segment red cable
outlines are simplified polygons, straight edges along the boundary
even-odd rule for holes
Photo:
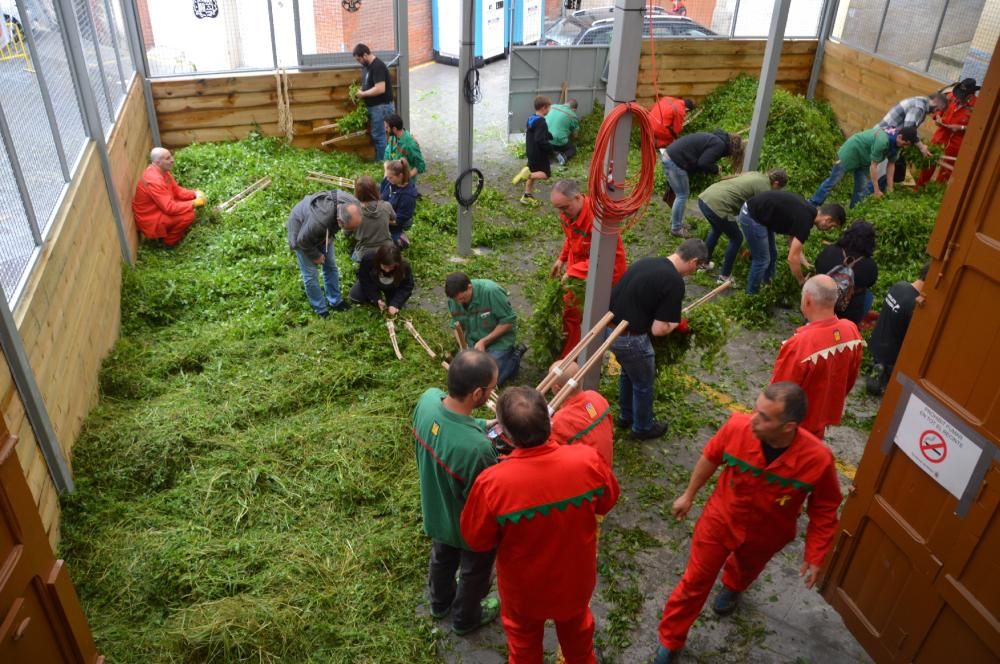
[[[601,233],[615,234],[623,231],[636,222],[647,206],[653,191],[658,158],[654,143],[653,129],[649,114],[644,108],[633,102],[616,105],[605,117],[597,134],[588,179],[590,195],[595,216],[603,221]],[[641,132],[640,141],[641,165],[637,175],[621,183],[613,181],[613,141],[618,124],[627,113],[631,113],[633,126],[638,126]],[[624,191],[624,196],[616,199],[609,194],[614,190]],[[609,165],[607,172],[604,165],[606,157]]]

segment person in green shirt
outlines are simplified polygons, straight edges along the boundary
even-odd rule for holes
[[[846,140],[838,152],[838,160],[834,164],[830,174],[808,201],[815,206],[820,206],[846,173],[851,172],[854,178],[854,186],[850,207],[856,206],[859,202],[872,193],[879,199],[883,194],[879,186],[878,164],[887,159],[886,178],[886,193],[892,191],[898,149],[919,142],[916,127],[908,126],[899,129],[893,128],[876,128],[856,133]]]
[[[560,165],[565,165],[568,160],[576,154],[576,146],[571,140],[579,128],[580,124],[577,112],[578,104],[577,99],[569,99],[567,104],[552,104],[546,119],[549,131],[552,137],[550,142],[554,149],[556,158]]]
[[[723,264],[717,282],[721,284],[730,279],[734,263],[743,241],[743,237],[738,224],[739,213],[744,203],[757,194],[774,189],[780,189],[787,185],[787,173],[782,169],[776,169],[766,173],[751,171],[735,176],[731,176],[713,184],[703,191],[698,200],[699,208],[711,227],[706,240],[709,261],[711,261],[716,246],[721,236],[725,235],[728,239]]]
[[[431,387],[420,397],[413,414],[413,431],[420,488],[424,531],[432,539],[428,585],[431,613],[434,618],[443,619],[454,609],[452,620],[455,633],[465,635],[494,620],[500,611],[497,598],[487,598],[496,551],[480,552],[471,551],[461,534],[460,517],[474,482],[479,474],[497,462],[496,453],[487,436],[487,421],[471,416],[477,408],[484,405],[497,384],[498,372],[496,364],[488,354],[475,350],[464,350],[454,358],[448,370],[448,393]]]
[[[517,318],[510,304],[508,293],[496,283],[487,279],[471,280],[465,273],[455,272],[446,276],[445,291],[452,320],[452,327],[460,329],[469,347],[488,353],[496,362],[499,368],[499,383],[503,384],[518,372],[521,357],[525,351],[524,344],[516,344],[516,332]]]
[[[405,159],[410,167],[411,180],[418,174],[426,172],[426,164],[418,143],[408,131],[404,129],[402,117],[394,113],[387,116],[384,122],[387,142],[383,157],[383,161],[399,159]]]

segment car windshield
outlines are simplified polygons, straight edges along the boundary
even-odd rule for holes
[[[566,46],[573,45],[577,40],[580,34],[588,28],[594,22],[588,17],[565,17],[552,26],[545,35],[545,39],[556,44]]]

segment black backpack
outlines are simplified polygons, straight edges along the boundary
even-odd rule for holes
[[[844,252],[844,258],[841,264],[834,267],[827,274],[835,281],[838,291],[838,297],[835,306],[835,310],[838,314],[846,311],[854,295],[855,289],[854,271],[853,266],[862,257],[848,258],[846,252]]]

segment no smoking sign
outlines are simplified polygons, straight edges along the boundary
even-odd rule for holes
[[[919,448],[921,453],[926,460],[935,464],[943,462],[947,456],[947,445],[945,440],[941,434],[933,430],[927,430],[921,434],[919,442]]]

